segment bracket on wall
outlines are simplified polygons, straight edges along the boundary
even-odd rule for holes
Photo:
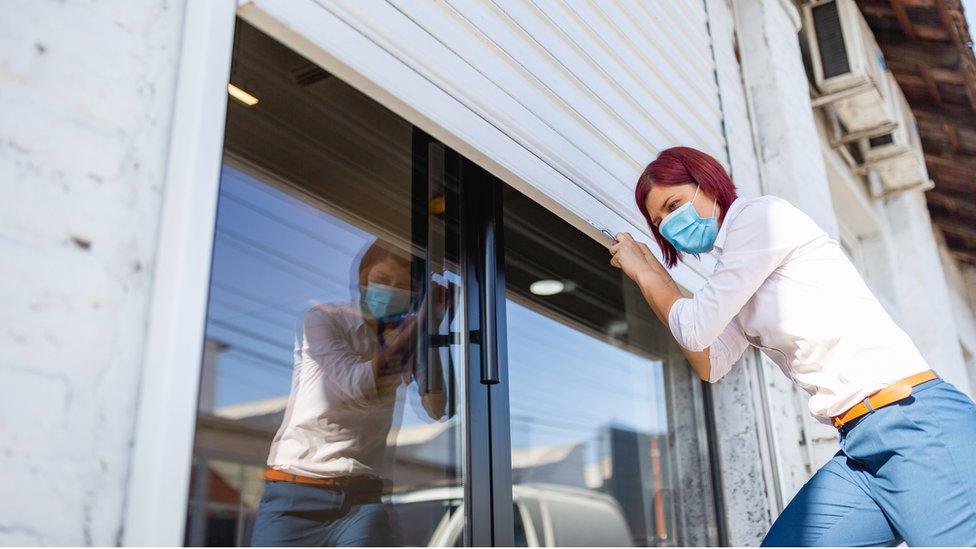
[[[865,82],[856,86],[828,94],[811,96],[811,106],[814,108],[819,108],[833,103],[837,101],[849,98],[874,89],[874,85],[870,82]]]
[[[855,132],[845,133],[841,125],[836,113],[833,109],[827,109],[825,112],[830,128],[829,144],[836,149],[863,139],[867,139],[889,133],[895,130],[898,126],[897,122],[890,122]]]

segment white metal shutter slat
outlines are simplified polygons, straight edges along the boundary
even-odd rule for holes
[[[556,2],[541,0],[435,0],[420,2],[401,0],[247,0],[241,13],[312,59],[448,143],[592,235],[597,235],[584,221],[593,220],[610,229],[649,233],[632,199],[639,170],[662,148],[683,143],[703,149],[727,164],[719,98],[704,7],[701,2],[610,3]],[[703,271],[697,262],[677,267],[675,274],[683,285],[694,290]],[[527,153],[512,154],[515,145]]]
[[[632,37],[640,32],[627,18],[610,10],[611,4],[607,3],[591,13],[587,13],[586,20],[600,26],[599,33],[614,45],[615,52],[633,52],[632,62],[642,66],[641,76],[650,82],[659,83],[654,88],[661,98],[653,105],[659,110],[673,112],[682,127],[686,128],[690,135],[685,141],[668,145],[682,144],[696,146],[710,152],[722,147],[723,141],[720,125],[721,120],[712,62],[708,62],[709,72],[701,78],[690,77],[683,69],[668,60],[675,54],[658,50],[641,56],[641,43],[635,43]]]
[[[639,137],[635,134],[629,141],[622,135],[620,120],[583,86],[579,85],[579,81],[503,12],[490,3],[460,2],[448,2],[464,20],[476,27],[494,47],[497,55],[507,56],[510,63],[518,67],[517,78],[508,67],[489,65],[493,70],[487,75],[509,93],[524,101],[527,108],[545,120],[547,124],[565,131],[564,135],[584,149],[598,151],[605,148],[607,155],[615,151],[617,158],[600,159],[604,162],[613,162],[609,173],[620,173],[637,164],[634,145]],[[427,26],[426,21],[417,21],[439,38],[444,30],[434,25]],[[463,34],[456,37],[462,48],[471,41]],[[472,55],[468,57],[472,64],[479,63],[483,57]],[[545,90],[540,94],[524,94],[531,90]]]
[[[650,156],[665,142],[677,140],[666,123],[658,119],[660,114],[651,110],[655,101],[642,90],[642,84],[619,66],[619,62],[594,36],[565,5],[549,3],[544,9],[520,2],[505,2],[502,8],[526,28],[543,22],[554,28],[551,33],[536,33],[535,38],[543,42],[552,54],[586,86],[603,101],[607,108],[614,110],[629,128],[636,132],[640,146],[639,154],[634,165],[641,169]]]

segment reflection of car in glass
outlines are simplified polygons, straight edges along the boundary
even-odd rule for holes
[[[531,547],[578,546],[631,546],[633,542],[623,512],[617,501],[607,494],[587,489],[542,483],[515,484],[513,491],[515,530],[515,546]],[[445,487],[398,494],[385,498],[394,508],[402,537],[399,542],[406,545],[421,546],[461,546],[464,520],[463,491],[461,487]]]

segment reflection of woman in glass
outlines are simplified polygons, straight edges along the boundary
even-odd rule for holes
[[[424,309],[416,310],[408,258],[388,243],[377,240],[364,252],[358,266],[359,302],[316,305],[307,311],[297,331],[292,386],[283,421],[272,443],[265,473],[266,486],[256,518],[252,545],[346,546],[391,545],[395,542],[389,512],[381,502],[385,479],[389,481],[392,453],[387,445],[397,403],[397,389],[412,382],[411,362],[415,349],[417,322],[423,322]],[[444,414],[444,393],[428,392],[421,396],[425,410],[435,420]]]
[[[873,295],[839,245],[803,212],[778,197],[737,198],[733,183],[716,159],[689,147],[675,147],[661,152],[639,178],[636,190],[637,204],[662,250],[667,267],[675,266],[680,252],[698,254],[714,250],[715,269],[692,298],[684,298],[667,271],[645,245],[622,232],[611,249],[612,263],[636,282],[657,316],[670,328],[698,376],[713,383],[726,374],[750,344],[763,350],[795,383],[810,394],[809,411],[821,422],[839,428],[841,450],[806,483],[768,532],[763,545],[895,545],[903,540],[910,545],[976,545],[976,404],[932,371],[908,336],[896,324]]]

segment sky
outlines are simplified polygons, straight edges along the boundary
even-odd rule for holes
[[[962,0],[963,6],[971,37],[976,38],[976,0]],[[976,49],[976,42],[974,42],[974,49]]]

